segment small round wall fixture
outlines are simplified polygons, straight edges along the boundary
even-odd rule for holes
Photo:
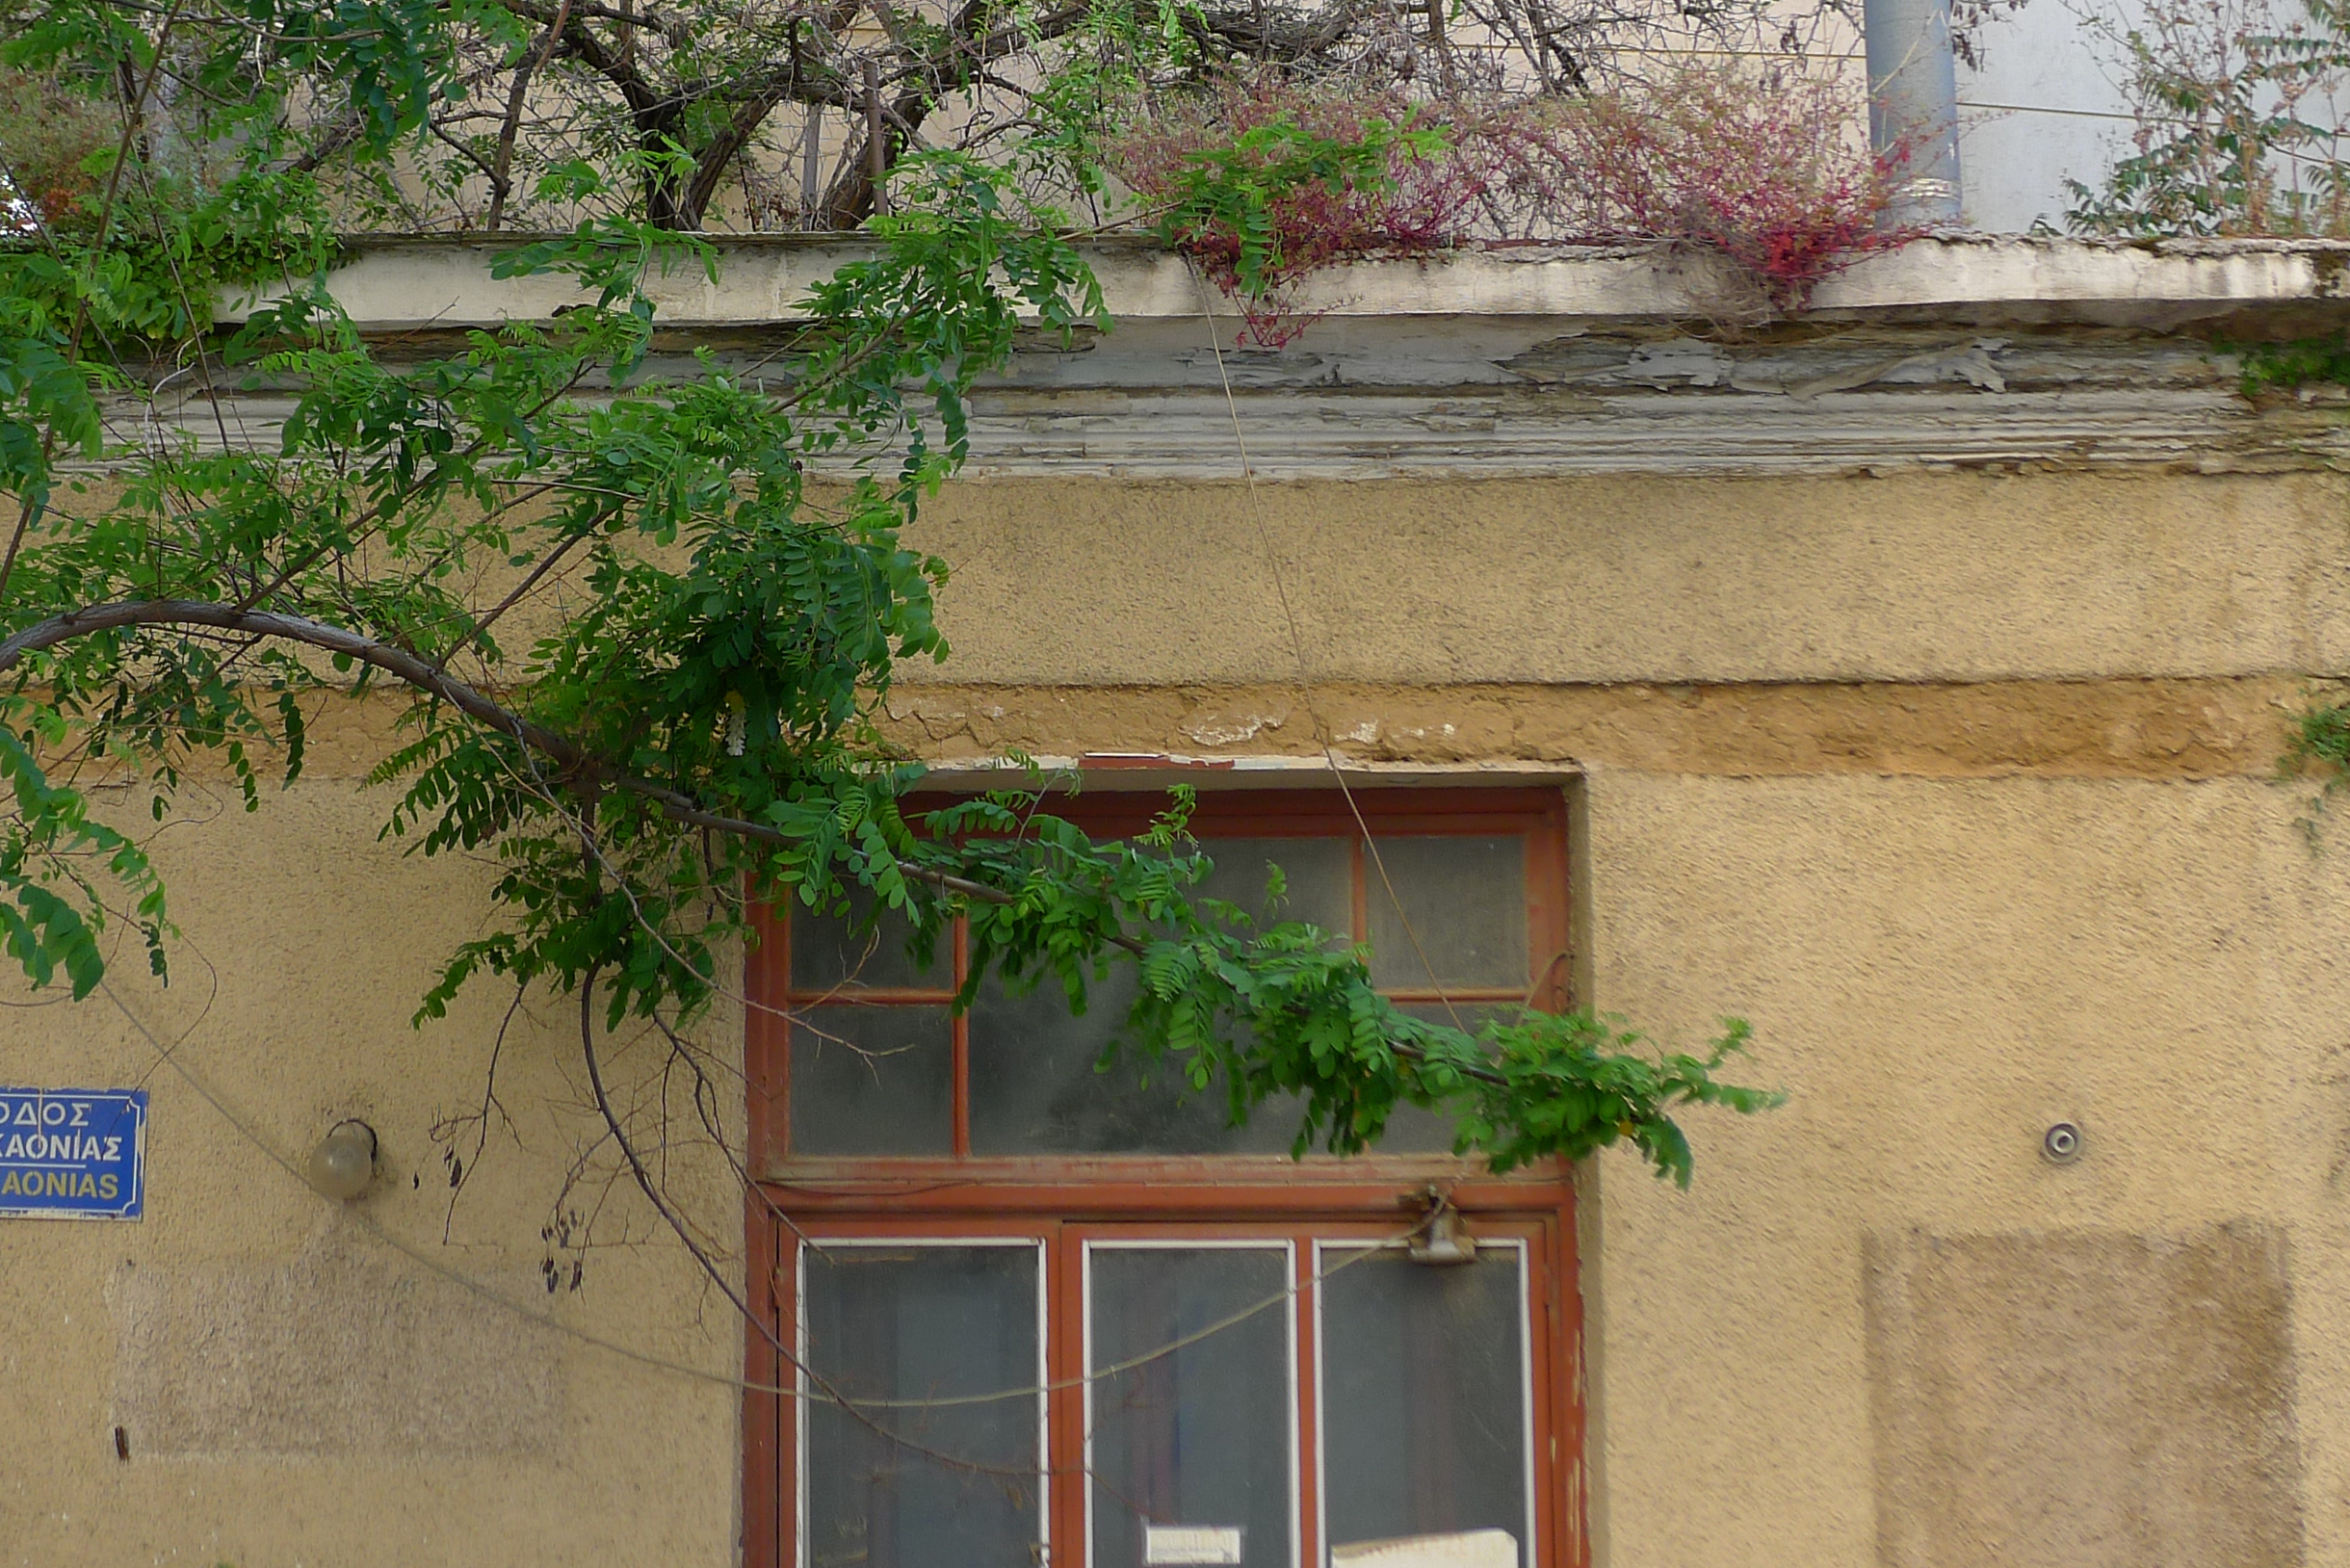
[[[319,1142],[308,1160],[307,1174],[311,1185],[324,1195],[341,1201],[350,1201],[362,1193],[373,1177],[377,1147],[377,1136],[368,1124],[356,1119],[346,1119],[335,1124]]]
[[[2041,1153],[2050,1163],[2059,1164],[2070,1163],[2078,1158],[2083,1144],[2083,1135],[2078,1125],[2068,1121],[2061,1121],[2051,1125],[2045,1131],[2041,1143]]]

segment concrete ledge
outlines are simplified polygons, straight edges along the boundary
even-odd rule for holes
[[[2183,325],[2289,310],[2325,325],[2350,316],[2344,291],[2350,243],[2260,241],[2118,244],[2054,239],[1959,236],[1925,239],[1864,260],[1820,285],[1811,314],[1822,320],[1930,320],[1971,325],[2071,323],[2171,330]],[[1363,261],[1316,275],[1298,291],[1302,308],[1338,318],[1520,317],[1596,322],[1721,320],[1752,307],[1753,288],[1718,256],[1690,248],[1655,245],[1632,247],[1520,246]],[[509,320],[542,320],[586,298],[558,276],[492,279],[490,262],[509,245],[470,238],[356,238],[330,285],[357,323],[372,332],[470,327]],[[871,251],[861,243],[825,236],[717,237],[720,264],[717,282],[684,262],[649,290],[666,326],[740,329],[794,322],[812,283]],[[1144,242],[1098,242],[1086,248],[1113,315],[1125,321],[1230,318],[1231,302],[1202,284],[1185,258]]]
[[[1866,258],[1821,285],[1813,303],[1818,316],[1923,313],[1936,319],[2011,323],[2076,323],[2168,329],[2189,323],[2289,306],[2317,306],[2330,318],[2341,309],[2350,245],[2337,242],[2185,241],[2147,245],[1989,236],[1923,240],[1896,251]]]
[[[1232,423],[1241,417],[1259,478],[1494,477],[1573,473],[1811,474],[1916,467],[2110,466],[2254,472],[2350,462],[2350,423],[2338,389],[2309,389],[2301,399],[2246,400],[2221,340],[2299,336],[2350,326],[2350,244],[2246,242],[2131,245],[1961,236],[1929,239],[1863,261],[1824,284],[1807,317],[1758,329],[1752,287],[1713,255],[1661,246],[1606,248],[1524,246],[1361,262],[1311,278],[1299,304],[1320,318],[1282,350],[1237,347],[1239,322],[1184,258],[1144,243],[1100,243],[1089,248],[1116,329],[1026,342],[972,400],[975,474],[1237,478]],[[694,378],[706,350],[721,369],[764,385],[813,285],[871,249],[832,237],[757,236],[718,240],[718,278],[684,264],[654,281],[659,331],[646,375]],[[458,329],[550,317],[583,298],[561,277],[492,278],[498,246],[472,239],[358,239],[330,285],[389,359],[449,352]],[[117,414],[125,440],[155,419],[208,446],[225,427],[197,383],[182,377],[153,411],[128,399]],[[221,400],[242,440],[274,440],[291,390],[250,381]]]

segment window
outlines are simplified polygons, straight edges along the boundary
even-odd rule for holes
[[[987,983],[965,1018],[948,1006],[967,963],[959,928],[917,963],[894,932],[867,941],[833,922],[779,920],[753,960],[749,1062],[761,1190],[753,1206],[754,1276],[787,1359],[754,1337],[751,1380],[793,1392],[746,1401],[748,1560],[767,1568],[1151,1568],[1182,1563],[1270,1568],[1412,1568],[1411,1538],[1442,1536],[1448,1561],[1486,1568],[1571,1568],[1582,1559],[1572,1179],[1557,1167],[1499,1180],[1449,1155],[1449,1130],[1428,1112],[1399,1117],[1379,1149],[1360,1159],[1287,1158],[1296,1120],[1278,1104],[1229,1129],[1220,1092],[1193,1096],[1125,1062],[1095,1070],[1128,1000],[1112,983],[1078,1017],[1056,989],[1015,998]],[[1555,789],[1374,790],[1204,793],[1192,828],[1217,861],[1212,895],[1261,907],[1268,864],[1282,867],[1289,894],[1281,912],[1372,943],[1374,980],[1399,1006],[1463,1014],[1512,1004],[1561,1005],[1567,980],[1563,799]],[[1100,836],[1137,832],[1162,797],[1096,790],[1056,807]],[[1449,1265],[1423,1243],[1432,1192],[1457,1212],[1475,1245]]]

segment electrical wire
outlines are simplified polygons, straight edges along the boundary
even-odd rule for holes
[[[1073,1377],[979,1394],[922,1399],[856,1399],[812,1393],[794,1385],[766,1383],[649,1352],[582,1328],[545,1310],[521,1302],[437,1260],[391,1231],[363,1207],[353,1204],[343,1209],[372,1237],[424,1270],[508,1313],[574,1341],[640,1365],[741,1392],[837,1405],[855,1411],[950,1408],[1034,1398],[1131,1372],[1292,1301],[1308,1286],[1316,1287],[1347,1267],[1409,1241],[1425,1225],[1423,1220],[1390,1236],[1356,1240],[1361,1250],[1331,1268],[1316,1268],[1309,1276],[1190,1333],[1141,1353]],[[183,1060],[176,1046],[167,1045],[105,980],[98,988],[155,1054],[158,1064],[170,1068],[242,1138],[308,1191],[311,1186],[301,1167],[268,1139],[218,1091]],[[822,1249],[821,1238],[804,1243]]]
[[[1230,380],[1206,280],[1193,258],[1187,253],[1185,260],[1202,302],[1202,313],[1235,436],[1249,510],[1287,626],[1297,669],[1295,692],[1315,730],[1315,737],[1401,926],[1455,1028],[1470,1032],[1406,913],[1368,823],[1344,774],[1343,767],[1311,689],[1311,667],[1302,634],[1263,511],[1235,393]]]

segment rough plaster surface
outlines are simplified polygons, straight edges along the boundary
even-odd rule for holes
[[[1522,763],[1752,777],[1853,772],[1942,777],[2031,776],[2191,778],[2273,775],[2290,721],[2311,684],[2294,676],[2201,679],[2123,677],[2029,681],[1545,685],[1292,684],[1025,687],[921,682],[897,689],[884,702],[884,732],[929,760],[950,766],[1021,752],[1040,758],[1140,753],[1201,761],[1323,760],[1325,745],[1348,762],[1445,768]],[[315,778],[362,778],[393,743],[398,707],[373,700],[319,704],[308,726],[306,774]]]
[[[507,1027],[498,1083],[514,1123],[496,1132],[454,1211],[433,1126],[478,1105],[508,998],[483,989],[422,1031],[407,1022],[438,958],[482,926],[478,867],[417,861],[375,841],[384,796],[324,780],[266,796],[257,815],[197,788],[184,821],[156,840],[184,936],[168,989],[143,980],[134,942],[107,998],[0,1010],[0,1083],[145,1085],[151,1093],[147,1215],[139,1224],[0,1223],[0,1426],[14,1437],[0,1470],[0,1568],[535,1568],[732,1563],[737,1533],[740,1333],[688,1263],[648,1240],[650,1217],[619,1201],[577,1292],[542,1289],[540,1230],[586,1135],[575,1085],[576,1017],[526,1006]],[[379,1180],[349,1209],[323,1200],[271,1157],[299,1160],[336,1119],[363,1117],[380,1136]],[[643,1054],[615,1042],[610,1070],[627,1084]],[[739,1032],[740,1018],[721,1009],[712,1028]]]
[[[1965,475],[1880,481],[1264,486],[1258,497],[1305,629],[1304,692],[1249,501],[1238,487],[992,483],[950,489],[922,531],[958,567],[944,606],[959,658],[894,694],[898,734],[936,757],[1001,747],[1302,755],[1318,717],[1372,755],[1448,765],[1532,759],[1579,767],[1577,903],[1586,994],[1675,1047],[1701,1044],[1734,1011],[1758,1029],[1748,1078],[1792,1093],[1765,1117],[1692,1112],[1697,1186],[1681,1194],[1610,1154],[1584,1171],[1588,1478],[1597,1568],[1858,1568],[1876,1563],[1903,1448],[1880,1437],[1870,1239],[1976,1238],[1987,1252],[1928,1294],[2004,1304],[1997,1260],[2051,1237],[2102,1238],[2047,1321],[1947,1312],[1914,1329],[1913,1379],[2026,1336],[2044,1382],[2092,1392],[2116,1433],[2164,1426],[2275,1456],[2274,1389],[2290,1389],[2292,1465],[2213,1465],[2210,1528],[2296,1508],[2304,1561],[2350,1567],[2350,871],[2340,828],[2314,854],[2293,824],[2307,796],[2259,777],[2303,678],[2350,665],[2343,485],[2318,478],[1994,479]],[[186,940],[169,991],[120,979],[123,1003],[272,1149],[295,1155],[343,1114],[379,1128],[388,1178],[360,1212],[433,1267],[364,1247],[174,1072],[109,1002],[0,1010],[0,1083],[149,1084],[155,1092],[149,1216],[138,1226],[0,1224],[0,1565],[728,1565],[736,1560],[741,1334],[623,1191],[610,1209],[629,1245],[595,1255],[578,1294],[509,1289],[538,1267],[549,1202],[581,1145],[570,1019],[525,1008],[506,1037],[500,1097],[517,1111],[451,1219],[431,1128],[478,1100],[506,999],[484,990],[421,1032],[406,1021],[439,956],[483,927],[479,865],[409,861],[374,839],[387,798],[351,786],[379,735],[364,712],[321,731],[305,783],[248,817],[223,798],[159,840]],[[428,1390],[483,1378],[542,1419],[419,1406],[359,1416],[359,1343]],[[2213,1327],[2168,1296],[2232,1237],[2294,1260],[2289,1292],[2258,1251]],[[2045,1415],[1988,1379],[1949,1420],[2045,1443]],[[1967,1519],[2004,1494],[1926,1467],[1924,1519]],[[2126,1353],[2069,1324],[2112,1300],[2148,1315]],[[2219,1536],[2202,1560],[2271,1564],[2274,1524]],[[2051,1120],[2086,1126],[2089,1152],[2061,1169],[2036,1154]],[[2075,1497],[2087,1471],[2039,1465],[2030,1483]],[[460,1306],[433,1270],[453,1269],[496,1294]],[[297,1453],[301,1427],[348,1425]]]
[[[1673,772],[1759,775],[1868,772],[1945,776],[2018,775],[2197,777],[2273,773],[2302,682],[2278,676],[2210,680],[2133,679],[1983,682],[1454,687],[1321,685],[1143,688],[917,687],[893,693],[886,710],[899,734],[931,757],[1061,756],[1141,750],[1185,757],[1319,757],[1328,745],[1348,760],[1371,763],[1461,764],[1548,762]]]
[[[2256,780],[1715,779],[1596,771],[1588,779],[1594,996],[1681,1046],[1704,1040],[1725,1011],[1751,1018],[1759,1042],[1746,1078],[1790,1090],[1788,1106],[1763,1117],[1692,1116],[1696,1187],[1679,1194],[1618,1160],[1594,1163],[1585,1215],[1596,1519],[1609,1568],[1881,1563],[1881,1534],[1903,1517],[1882,1484],[1926,1450],[1879,1424],[1879,1387],[2029,1338],[2041,1380],[2074,1390],[2129,1433],[2178,1426],[2184,1445],[2245,1441],[2263,1469],[2297,1439],[2301,1479],[2230,1468],[2212,1477],[2213,1541],[2266,1549],[2292,1535],[2245,1522],[2292,1503],[2304,1521],[2306,1561],[2350,1562],[2341,1518],[2350,1341],[2338,1248],[2350,1193],[2343,946],[2350,936],[2350,855],[2311,851],[2292,825],[2297,797]],[[1871,1382],[1870,1238],[1979,1237],[1979,1274],[1923,1275],[1915,1354]],[[1963,1520],[2050,1442],[2047,1408],[2010,1397],[2022,1384],[1994,1370],[1950,1421],[1993,1431],[2001,1470],[1928,1493]],[[2103,1238],[2050,1285],[2067,1307],[2015,1326],[2023,1267],[1993,1264],[2064,1236]],[[2174,1457],[2124,1450],[2100,1505],[2125,1508]],[[1975,1554],[1945,1532],[1931,1562],[2097,1562],[2101,1555]],[[2056,1119],[2087,1129],[2079,1161],[2052,1166],[2037,1149]],[[2192,1554],[2174,1518],[2154,1561],[2269,1562],[2294,1557]],[[2128,1305],[2121,1347],[2077,1322]],[[2284,1288],[2280,1252],[2314,1259],[2320,1277]],[[2094,1488],[2078,1466],[2040,1478],[2055,1488]]]
[[[560,1344],[552,1332],[442,1277],[428,1275],[346,1224],[331,1229],[288,1260],[211,1264],[172,1274],[125,1263],[112,1283],[111,1303],[117,1326],[115,1415],[131,1454],[144,1458],[308,1457],[442,1458],[548,1455],[561,1435],[564,1390]],[[512,1299],[527,1296],[529,1275],[489,1282]]]
[[[1879,1559],[1889,1568],[2061,1562],[2078,1568],[2155,1568],[2224,1563],[2249,1568],[2285,1568],[2304,1561],[2286,1246],[2277,1231],[2239,1224],[2177,1236],[2083,1232],[1948,1237],[1910,1233],[1867,1238],[1863,1249],[1876,1455]]]
[[[1907,681],[2296,675],[2350,666],[2350,543],[2341,481],[2312,477],[1995,477],[1964,474],[1868,481],[1564,479],[1537,482],[1184,485],[995,481],[955,485],[927,510],[916,539],[954,565],[939,609],[955,656],[937,670],[906,669],[901,680],[1015,686],[1248,684],[1307,680],[1423,685]],[[1269,567],[1277,562],[1299,629],[1295,640]]]

